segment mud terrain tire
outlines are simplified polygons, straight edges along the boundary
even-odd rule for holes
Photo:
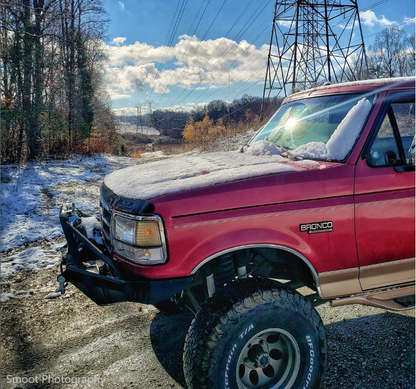
[[[295,291],[281,286],[269,280],[259,279],[249,279],[234,282],[215,294],[197,314],[191,324],[185,341],[184,356],[184,373],[188,389],[278,389],[319,388],[326,360],[327,347],[325,330],[322,321],[314,308],[308,301]]]
[[[163,301],[153,305],[162,313],[169,316],[171,315],[175,315],[179,314],[183,312],[177,304],[176,305],[173,301],[167,300]]]

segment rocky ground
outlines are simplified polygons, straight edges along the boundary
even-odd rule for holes
[[[56,287],[55,280],[59,269],[42,269],[39,273],[21,272],[1,284],[2,293],[11,293],[15,296],[1,305],[2,344],[1,359],[1,387],[5,389],[30,388],[133,388],[185,388],[182,366],[182,348],[187,329],[192,319],[190,314],[167,316],[161,313],[154,307],[132,303],[124,303],[103,307],[97,306],[72,286],[68,288],[67,294],[57,298],[49,298]],[[414,388],[415,344],[415,329],[414,310],[397,313],[375,308],[355,305],[335,308],[325,304],[318,307],[327,331],[329,347],[327,371],[323,385],[323,389],[379,389]],[[30,379],[38,382],[21,382]]]
[[[64,240],[45,234],[45,239],[22,245],[7,252],[2,258],[1,307],[1,389],[51,388],[55,389],[84,388],[185,388],[182,366],[182,352],[185,335],[192,318],[191,314],[168,316],[161,314],[155,307],[131,303],[124,303],[103,307],[97,306],[71,285],[64,296],[56,297],[57,257],[56,249]],[[356,305],[332,308],[326,303],[317,308],[326,326],[329,348],[327,370],[322,389],[410,389],[415,387],[415,329],[414,310],[397,313],[375,308]],[[108,167],[88,162],[83,169],[92,171],[87,174],[72,161],[74,171],[66,164],[54,167],[60,175],[67,169],[71,178],[59,182],[52,174],[49,179],[47,173],[52,167],[45,168],[38,174],[46,183],[39,195],[27,198],[39,199],[36,211],[46,220],[57,218],[57,203],[62,200],[82,201],[93,210],[98,205],[99,181],[95,176],[102,177]],[[9,169],[2,173],[2,181],[17,186],[11,194],[10,206],[15,205],[15,199],[22,196],[22,188]],[[241,137],[220,142],[216,147],[220,149],[236,148],[242,141]],[[25,226],[32,220],[35,227],[37,222],[28,206],[27,215],[20,210]],[[2,216],[9,215],[11,222],[15,217],[12,211],[8,213],[2,185]],[[35,257],[51,255],[51,262],[42,263]],[[30,189],[35,181],[29,176],[26,186]],[[44,224],[52,231],[57,221]],[[83,174],[89,179],[83,181],[77,177]],[[2,277],[9,270],[10,277]],[[248,132],[247,139],[255,132]],[[127,166],[131,161],[123,161]]]

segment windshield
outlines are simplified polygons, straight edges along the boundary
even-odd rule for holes
[[[347,157],[360,133],[372,107],[373,96],[349,95],[335,95],[311,98],[290,102],[281,106],[275,114],[265,126],[254,138],[250,143],[247,151],[253,154],[262,154],[261,150],[266,150],[269,155],[271,150],[289,151],[289,155],[304,158],[320,160],[341,161]]]

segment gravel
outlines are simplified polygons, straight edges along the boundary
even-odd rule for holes
[[[42,270],[37,273],[21,272],[1,285],[1,293],[9,293],[15,296],[1,304],[2,343],[1,362],[1,387],[5,389],[48,388],[58,389],[79,388],[185,388],[182,366],[182,352],[185,335],[192,318],[192,314],[181,314],[174,316],[166,316],[151,306],[132,303],[121,303],[103,307],[97,306],[71,285],[65,295],[54,299],[46,298],[55,291],[58,272],[56,268]],[[327,389],[378,389],[415,388],[415,329],[414,310],[391,312],[376,308],[356,305],[332,308],[326,303],[317,308],[326,327],[329,345],[327,370],[322,388]],[[37,383],[12,383],[26,379],[37,379]],[[62,383],[62,380],[77,380],[79,382]],[[91,384],[80,382],[90,378]]]

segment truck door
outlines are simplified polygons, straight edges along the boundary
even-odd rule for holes
[[[363,290],[367,290],[414,281],[415,231],[415,179],[414,164],[412,164],[410,148],[415,134],[415,99],[414,91],[408,92],[393,92],[389,93],[371,132],[370,136],[356,165],[355,188],[355,216],[357,249],[360,268],[360,280]]]

